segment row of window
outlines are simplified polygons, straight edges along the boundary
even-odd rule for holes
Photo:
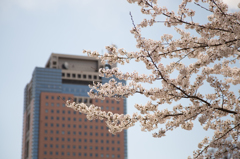
[[[92,122],[94,121],[92,120],[89,121],[86,117],[84,120],[85,122],[90,121],[88,122]],[[65,121],[66,118],[64,117],[61,118],[63,122],[64,121]],[[52,116],[49,118],[52,120],[54,120],[54,117]],[[68,121],[72,121],[71,120],[71,118],[69,117],[67,119]],[[56,117],[56,120],[60,120],[60,118],[60,117]],[[48,116],[45,116],[45,119],[48,120]],[[78,121],[82,121],[82,118],[79,118]],[[97,124],[98,120],[99,119],[97,119],[95,120],[94,120]],[[72,120],[75,121],[76,121],[76,118],[73,118]],[[101,120],[99,121],[102,123],[105,121]]]
[[[60,149],[61,148],[65,149],[63,148],[67,147],[65,148],[71,149],[72,146],[72,149],[76,149],[77,148],[79,149],[83,149],[88,150],[86,149],[94,150],[92,149],[98,150],[104,150],[104,147],[100,147],[100,149],[99,148],[98,146],[92,147],[94,146],[91,146],[87,147],[89,146],[84,146],[78,145],[80,146],[72,145],[73,146],[67,145],[61,145]],[[44,147],[47,148],[49,147],[52,148],[55,146],[53,144],[46,145],[48,144],[44,144]],[[105,150],[108,150],[106,151],[110,150],[115,151],[115,148],[115,147],[108,148],[110,147],[105,147]],[[57,145],[56,143],[55,148],[59,148],[59,147],[58,143]],[[116,150],[119,151],[120,151],[120,150],[119,146]]]
[[[116,110],[115,109],[115,107],[112,107],[106,106],[105,108],[106,110],[110,110],[111,107],[111,111],[112,110]],[[61,105],[58,103],[55,105],[58,107]],[[120,109],[118,106],[116,109],[117,110],[119,111]],[[49,105],[46,101],[45,105],[48,106]],[[51,106],[54,106],[54,103],[51,103]],[[104,108],[102,105],[101,107],[102,111]],[[62,104],[63,107],[65,107],[65,104]],[[70,115],[70,110],[69,113]],[[81,103],[80,101],[79,103]],[[57,113],[59,113],[58,111]],[[85,102],[84,101],[84,103],[85,103]],[[65,114],[65,111],[64,112]],[[76,113],[75,112],[75,114],[76,114]]]
[[[109,137],[110,136],[114,137],[116,136],[114,135],[109,133],[106,133],[106,136]],[[60,133],[59,130],[56,130],[56,134],[59,134]],[[71,135],[71,133],[69,130],[66,134]],[[76,131],[73,131],[72,134],[75,135],[76,135]],[[65,134],[65,132],[66,131],[61,131],[61,134]],[[52,129],[50,132],[52,135],[54,133]],[[88,134],[91,136],[94,134],[91,132]],[[104,133],[100,133],[100,136],[104,136]],[[98,136],[98,134],[96,131],[95,136]],[[45,133],[48,133],[48,130],[45,130]],[[118,137],[120,137],[120,134],[115,135],[117,136]],[[83,134],[80,132],[78,132],[79,135]],[[86,134],[87,136],[87,132],[83,133]]]
[[[90,154],[86,153],[83,153],[85,154],[79,153],[81,152],[77,153],[74,152],[73,151],[72,156],[76,156],[78,153],[78,156],[82,156],[82,155],[86,157],[89,155],[91,157],[93,157],[93,153],[88,153]],[[68,152],[65,154],[65,152],[55,152],[55,155],[60,155],[64,156],[64,155],[70,156],[71,155],[70,152]],[[107,158],[112,157],[110,158],[115,158],[115,155],[113,154],[111,155],[107,154],[105,155]],[[96,157],[104,157],[104,154],[100,154],[100,155],[96,153],[95,156]],[[48,151],[44,151],[44,155],[45,155],[49,154],[47,152]],[[50,156],[51,155],[53,155],[53,152],[51,151],[49,151]],[[120,155],[117,155],[117,158],[120,158]]]
[[[66,124],[68,128],[71,128],[71,126],[70,124]],[[101,131],[102,130],[104,130],[104,126],[100,126]],[[54,124],[52,123],[49,125],[52,127],[54,127]],[[74,128],[76,128],[76,126],[74,123],[72,126]],[[78,128],[82,128],[82,125],[78,125]],[[93,129],[93,127],[91,124],[89,127],[91,129]],[[88,127],[89,126],[85,125],[84,128],[87,129]],[[60,124],[59,125],[57,122],[56,127],[59,127]],[[95,130],[96,129],[100,128],[97,126],[95,126]],[[48,126],[48,123],[45,123],[45,126]],[[65,124],[62,124],[62,127],[65,127]],[[106,127],[106,130],[108,130],[108,127]]]
[[[51,96],[51,99],[54,100],[56,98],[58,100],[62,99],[64,101],[67,99],[64,97],[61,98],[60,96],[54,97],[56,96]],[[81,98],[78,100],[81,100],[80,103],[83,101],[86,101],[87,104],[86,98],[85,100],[82,100]],[[115,100],[111,100],[111,103],[114,104],[115,102]],[[50,99],[50,98],[47,94],[46,99]],[[98,99],[95,99],[95,102],[98,103]],[[120,104],[120,101],[116,101],[117,104]],[[71,97],[66,98],[69,100],[71,100]],[[104,103],[104,101],[103,100],[99,100],[102,102],[100,103]],[[106,103],[109,103],[109,100],[106,100]],[[76,99],[77,98],[73,99],[76,100]],[[90,103],[92,103],[91,101]]]
[[[45,122],[45,127],[48,127],[48,124],[51,126],[49,127],[54,127],[54,124],[52,123],[49,124],[50,123],[46,123]],[[60,124],[61,126],[61,127],[65,128],[65,124],[61,124],[58,123],[57,122],[56,127],[60,127]],[[71,128],[71,124],[66,124],[66,127]],[[77,127],[77,125],[73,124],[72,127],[75,128]],[[82,125],[78,125],[78,129],[79,128],[82,128]],[[104,130],[104,127],[103,126],[99,127],[102,129],[100,130]],[[93,126],[89,126],[90,129],[93,129]],[[85,125],[84,128],[87,129],[87,125]],[[98,126],[95,126],[95,129],[98,129]],[[108,130],[108,127],[106,127],[106,130]]]
[[[82,74],[68,73],[64,74],[66,73],[62,73],[62,77],[68,77],[77,78],[82,79],[80,78],[87,79],[95,79],[99,78],[101,81],[102,77],[95,75],[94,74],[92,78],[92,75],[88,75],[84,74],[82,76]]]
[[[61,138],[57,137],[56,136],[55,141],[66,141],[70,142],[72,140],[69,138],[63,138],[65,137]],[[44,137],[45,142],[46,141],[49,139],[51,141],[55,140],[54,139],[53,137],[49,137],[48,139],[48,137]],[[111,142],[109,140],[105,140],[105,144],[106,142],[107,144]],[[74,138],[73,137],[72,141],[75,142],[78,140]],[[84,142],[86,143],[89,141],[86,139],[84,139]],[[88,142],[93,143],[93,140],[91,139],[88,140],[90,141]],[[82,142],[82,138],[81,140],[79,137],[78,142]],[[95,139],[95,143],[98,143],[98,139]],[[100,143],[104,143],[104,140],[100,140]],[[114,144],[115,142],[115,140],[112,140],[111,143]],[[117,141],[117,144],[120,144],[120,141]]]
[[[111,103],[114,104],[115,102],[115,100],[111,100]],[[98,99],[95,99],[95,102],[98,103]],[[120,104],[120,101],[116,101],[117,104]],[[101,100],[100,99],[101,103],[105,103],[103,102],[105,101]],[[109,103],[109,100],[106,100],[106,103]]]
[[[68,98],[64,97],[57,96],[55,97],[56,96],[51,96],[51,98],[53,101],[56,97],[57,100],[61,100],[60,99],[65,101],[66,99],[71,100],[71,97],[66,97]],[[47,99],[51,99],[50,98],[48,95],[44,97]]]

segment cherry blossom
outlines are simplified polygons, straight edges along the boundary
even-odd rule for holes
[[[110,78],[109,83],[92,83],[89,97],[103,100],[107,97],[117,100],[121,98],[127,98],[136,94],[142,94],[150,100],[146,104],[136,103],[134,106],[137,112],[131,115],[127,114],[120,114],[102,111],[101,108],[93,104],[89,106],[83,103],[78,103],[67,101],[67,106],[85,114],[89,120],[99,119],[105,120],[110,132],[114,134],[130,127],[134,126],[136,122],[140,122],[142,131],[153,131],[153,137],[159,138],[166,136],[169,130],[173,130],[179,127],[186,130],[192,130],[194,120],[199,121],[204,130],[214,129],[214,135],[211,137],[205,137],[198,145],[199,149],[193,152],[193,156],[187,158],[222,158],[230,153],[233,158],[240,158],[240,143],[238,138],[240,127],[240,68],[233,65],[240,62],[240,12],[228,13],[228,6],[219,0],[183,0],[177,12],[170,11],[165,7],[158,5],[156,0],[126,0],[131,4],[135,3],[140,6],[142,14],[150,16],[149,20],[144,18],[140,24],[135,24],[132,15],[130,15],[134,27],[130,31],[136,39],[138,51],[133,52],[129,52],[122,48],[118,49],[114,46],[107,46],[108,53],[101,55],[96,51],[83,50],[88,56],[98,58],[104,63],[113,64],[118,63],[123,65],[132,61],[143,62],[146,68],[151,71],[151,75],[141,74],[137,72],[129,72],[123,73],[118,68],[106,69],[102,68],[98,71],[100,76]],[[173,27],[180,36],[180,38],[175,38],[171,35],[167,34],[163,34],[159,40],[148,39],[143,37],[141,33],[142,29],[163,22],[166,27]],[[201,24],[194,21],[195,11],[187,7],[187,3],[192,3],[203,10],[210,13],[207,24]],[[176,104],[172,109],[162,109],[158,106],[165,104],[171,104],[182,100],[183,99],[189,99],[189,105]],[[145,83],[152,84],[157,81],[161,81],[161,87],[144,88],[141,83]],[[199,91],[202,86],[207,84],[212,89],[214,93]],[[166,65],[160,62],[165,59],[179,59]],[[117,82],[115,78],[128,81],[127,85]],[[181,61],[185,59],[193,60],[188,66]],[[157,16],[164,16],[167,20],[161,21],[157,20]],[[171,78],[171,74],[178,72],[177,78]],[[238,93],[231,91],[232,86],[238,89]],[[217,150],[213,153],[207,153],[212,148]],[[195,31],[196,34],[190,34],[187,30]]]

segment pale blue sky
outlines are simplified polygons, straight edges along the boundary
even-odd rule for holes
[[[120,48],[125,48],[129,51],[135,51],[135,40],[130,32],[132,24],[129,14],[131,10],[135,22],[138,24],[143,17],[140,12],[140,8],[136,4],[132,5],[128,4],[126,0],[0,0],[0,55],[1,59],[0,64],[0,98],[2,104],[0,114],[0,159],[20,159],[21,155],[22,133],[23,101],[23,90],[26,84],[30,81],[33,69],[37,66],[44,67],[51,53],[62,53],[78,55],[83,55],[81,50],[85,49],[101,51],[107,45],[114,43]],[[128,130],[128,153],[129,159],[147,159],[145,158],[157,159],[161,158],[166,159],[185,158],[193,152],[197,147],[197,143],[209,133],[202,130],[198,125],[191,131],[187,131],[180,129],[167,133],[166,137],[159,139],[152,138],[151,133],[141,132],[139,125]],[[147,38],[159,39],[161,34],[168,33],[173,33],[169,29],[160,24],[148,30],[144,30],[143,35]],[[128,100],[128,113],[135,112],[134,103],[147,103],[146,99],[136,95]],[[135,63],[127,66],[120,66],[121,71],[132,71],[137,70],[143,73],[148,73],[140,64]],[[173,10],[176,10],[180,0],[159,1],[159,4],[169,7]],[[206,19],[206,13],[201,12],[201,16],[198,17],[202,23]],[[234,8],[238,0],[231,0],[231,3]]]

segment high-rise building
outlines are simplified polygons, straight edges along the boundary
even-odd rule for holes
[[[107,98],[103,101],[98,99],[91,99],[87,93],[90,90],[87,84],[92,84],[92,81],[106,83],[109,79],[98,76],[98,69],[102,67],[115,67],[117,66],[103,65],[100,60],[91,57],[68,55],[58,54],[52,53],[45,67],[46,68],[36,67],[33,72],[32,78],[25,88],[24,93],[24,109],[23,128],[22,151],[22,159],[72,159],[76,158],[93,159],[110,158],[123,159],[127,159],[127,135],[126,131],[113,135],[108,132],[105,122],[100,120],[95,120],[91,121],[87,120],[85,115],[75,111],[65,106],[66,100],[70,99],[79,103],[94,104],[101,107],[103,111],[110,111],[121,114],[126,114],[126,99],[122,99],[119,101]],[[125,81],[118,81],[125,84]]]

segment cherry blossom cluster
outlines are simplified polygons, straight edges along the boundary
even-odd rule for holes
[[[136,113],[132,115],[115,113],[102,111],[100,107],[93,105],[88,106],[83,103],[73,103],[67,100],[67,106],[81,112],[86,114],[88,119],[92,120],[96,119],[105,120],[110,132],[116,133],[128,128],[134,126],[136,122],[140,122],[142,131],[154,131],[153,137],[164,137],[169,130],[173,130],[179,127],[186,130],[192,130],[194,124],[193,120],[198,120],[204,130],[214,130],[214,135],[203,139],[198,145],[198,150],[193,152],[193,156],[188,158],[222,158],[231,154],[232,158],[239,158],[240,154],[240,141],[238,137],[240,133],[240,69],[239,65],[240,57],[240,12],[228,13],[228,6],[220,0],[183,0],[177,12],[170,11],[165,7],[159,6],[156,0],[126,0],[131,4],[137,3],[141,8],[142,14],[149,15],[150,19],[144,19],[138,24],[134,24],[134,18],[130,15],[134,27],[130,30],[136,40],[136,47],[139,51],[129,52],[122,48],[118,49],[113,45],[105,47],[108,52],[101,55],[96,51],[83,50],[83,52],[92,57],[99,58],[104,65],[106,63],[111,64],[119,63],[123,65],[132,61],[143,62],[147,70],[151,71],[151,75],[141,74],[135,71],[123,73],[118,68],[106,69],[102,68],[98,71],[100,76],[110,78],[109,83],[93,83],[89,96],[92,98],[98,98],[104,100],[106,96],[117,100],[120,98],[127,98],[136,94],[141,94],[149,99],[148,104],[136,103],[134,106],[140,114]],[[158,40],[148,39],[141,34],[141,29],[162,23],[167,27],[173,27],[180,38],[174,38],[173,35],[163,34]],[[192,3],[197,7],[209,13],[207,24],[201,24],[194,21],[195,11],[187,6],[188,3]],[[154,84],[157,81],[161,81],[160,87],[145,88],[142,83]],[[175,104],[175,102],[181,103],[182,99],[189,99],[189,105]],[[164,65],[160,62],[166,59],[173,60],[169,64]],[[199,89],[206,84],[211,91],[203,91]],[[126,85],[119,82],[112,77],[128,81]],[[163,104],[168,104],[171,109],[160,109]],[[156,18],[160,16],[164,16],[166,21],[160,21]],[[190,64],[184,63],[184,59],[192,62]],[[194,31],[196,34],[191,34],[188,30]],[[217,151],[209,151],[214,148]],[[238,92],[233,90],[238,88]]]

